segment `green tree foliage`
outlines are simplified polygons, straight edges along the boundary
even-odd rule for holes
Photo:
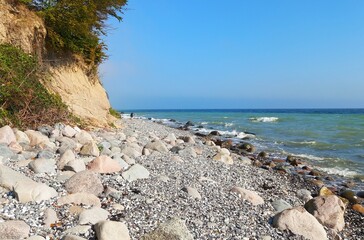
[[[30,7],[38,12],[43,18],[45,22],[48,34],[46,40],[49,49],[53,50],[57,53],[63,53],[69,51],[73,53],[81,54],[89,64],[96,65],[100,64],[106,57],[104,50],[106,46],[102,41],[100,37],[106,34],[106,27],[105,23],[109,16],[114,17],[120,21],[123,20],[121,16],[123,8],[126,4],[127,0],[20,0],[25,3]]]
[[[59,96],[49,93],[47,89],[43,86],[39,80],[39,67],[36,58],[25,53],[21,50],[11,45],[1,44],[0,47],[0,126],[8,124],[14,125],[21,128],[28,127],[35,127],[41,124],[50,124],[61,121],[68,122],[73,119],[68,110],[66,105],[63,104]]]

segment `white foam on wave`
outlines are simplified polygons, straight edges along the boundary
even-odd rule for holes
[[[239,133],[238,133],[236,137],[242,139],[251,138],[255,138],[256,136],[252,134],[241,132]]]
[[[321,161],[325,159],[323,157],[313,156],[315,155],[303,154],[295,154],[294,156],[308,159],[312,160]]]
[[[343,169],[337,167],[331,168],[322,167],[318,167],[318,169],[325,172],[329,174],[332,174],[347,177],[353,177],[357,175],[359,174],[355,171],[351,170],[347,168]]]
[[[316,141],[297,141],[299,142],[295,141],[291,141],[291,143],[295,144],[306,145],[312,145],[316,144]]]
[[[209,123],[207,122],[201,122],[201,125],[207,125]]]
[[[234,125],[233,123],[225,123],[225,127],[230,127]]]
[[[254,118],[248,118],[253,122],[275,122],[279,120],[279,118],[277,117],[260,117],[256,118],[252,117]]]

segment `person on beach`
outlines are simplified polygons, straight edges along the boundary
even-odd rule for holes
[[[133,112],[130,114],[130,118],[133,118],[134,117],[134,113]]]

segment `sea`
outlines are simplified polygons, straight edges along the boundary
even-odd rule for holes
[[[236,142],[250,142],[257,148],[257,152],[264,151],[274,158],[285,158],[289,155],[298,156],[316,168],[331,175],[352,179],[360,183],[359,186],[364,186],[364,109],[218,109],[210,110],[134,110],[122,111],[124,117],[128,117],[132,111],[135,117],[156,121],[172,127],[182,126],[189,120],[195,125],[191,127],[192,132],[208,133],[215,130],[219,131],[225,138],[229,138]]]

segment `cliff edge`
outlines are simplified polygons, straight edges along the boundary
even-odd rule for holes
[[[67,104],[71,112],[89,124],[96,126],[106,126],[114,121],[114,117],[110,115],[109,110],[111,106],[106,92],[97,76],[89,76],[87,67],[79,58],[69,55],[70,56],[55,59],[50,57],[45,46],[46,28],[41,18],[24,6],[10,0],[0,0],[0,44],[6,43],[11,44],[20,48],[25,52],[36,56],[42,65],[44,74],[42,81],[45,86],[51,91],[60,95],[64,103]]]

